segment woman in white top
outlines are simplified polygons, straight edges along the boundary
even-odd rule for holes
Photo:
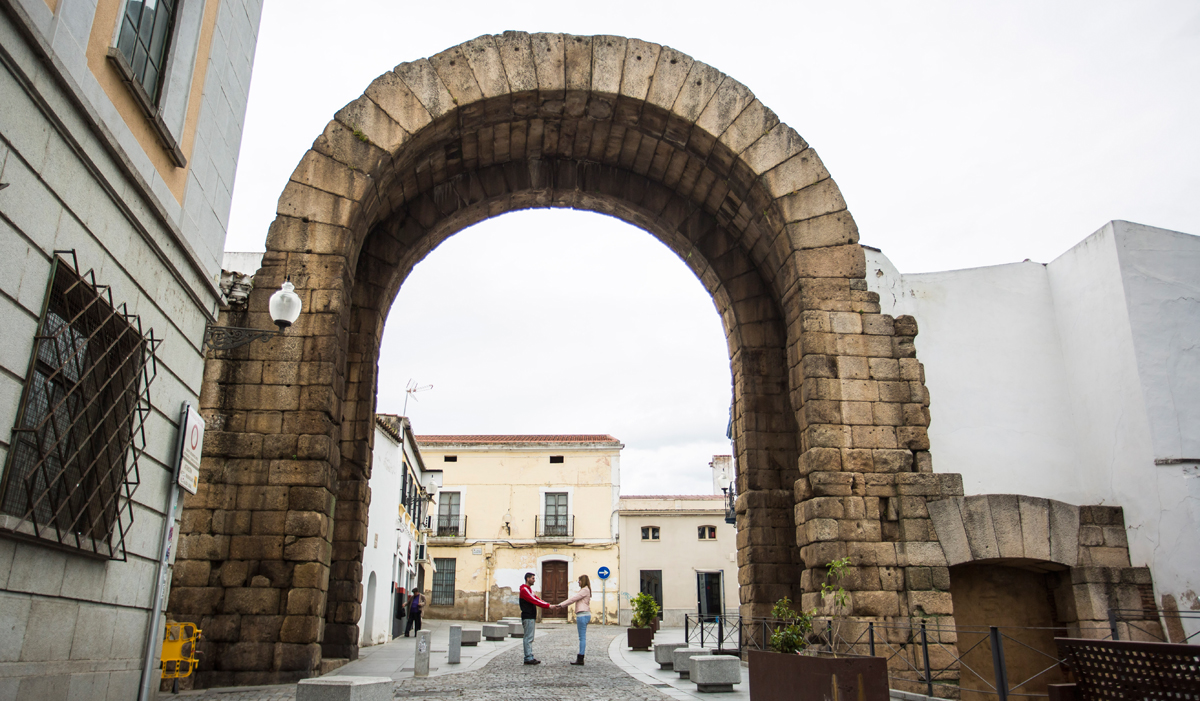
[[[563,607],[575,603],[576,622],[579,639],[579,650],[576,661],[570,664],[575,665],[584,665],[586,649],[586,630],[591,618],[590,603],[591,598],[590,581],[588,575],[584,574],[579,577],[578,582],[581,590],[556,606]]]

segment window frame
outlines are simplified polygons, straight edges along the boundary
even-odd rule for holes
[[[455,602],[456,570],[456,558],[433,558],[434,571],[431,586],[431,591],[429,605],[434,606],[454,606]],[[445,602],[446,590],[446,581],[447,573],[449,578],[449,601]]]
[[[114,305],[109,286],[96,284],[94,271],[80,274],[74,251],[55,251],[7,453],[0,476],[0,532],[104,560],[126,560],[125,541],[133,522],[132,494],[140,483],[137,460],[146,446],[144,424],[151,411],[149,388],[156,375],[156,350],[161,341],[142,329],[139,317],[129,313],[126,305]],[[27,493],[31,476],[44,485],[33,498]],[[69,332],[69,356],[63,361],[63,335]],[[57,368],[46,357],[48,347],[58,360]],[[48,431],[57,437],[47,444]],[[56,389],[61,398],[52,401]]]
[[[718,539],[717,529],[716,526],[710,525],[702,525],[698,527],[698,540],[709,541],[714,541]]]
[[[641,527],[642,536],[641,540],[647,542],[661,542],[661,530],[660,526],[648,525]]]

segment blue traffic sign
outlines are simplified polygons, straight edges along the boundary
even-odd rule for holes
[[[597,572],[598,576],[602,581],[608,579],[611,573],[609,567],[600,567]]]

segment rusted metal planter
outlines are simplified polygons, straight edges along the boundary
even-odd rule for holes
[[[648,651],[652,643],[655,631],[651,628],[627,628],[627,639],[628,645],[631,649],[641,651]]]
[[[862,701],[889,701],[886,661],[879,657],[822,653],[788,654],[750,650],[748,654],[750,693],[751,701]]]

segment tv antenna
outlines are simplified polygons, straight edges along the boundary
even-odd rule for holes
[[[429,390],[433,388],[432,384],[421,386],[413,379],[410,379],[406,386],[406,395],[402,415],[407,416],[407,402],[410,396],[414,401],[418,401],[414,395],[418,392]]]

